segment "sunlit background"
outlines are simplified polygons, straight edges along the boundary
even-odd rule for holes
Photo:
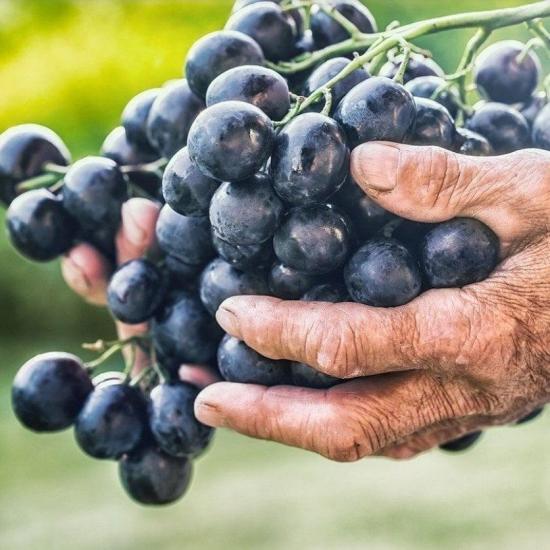
[[[108,313],[83,304],[63,286],[58,265],[34,266],[15,255],[2,235],[0,247],[0,548],[8,550],[162,549],[332,549],[441,548],[494,549],[543,548],[550,544],[550,417],[521,428],[505,428],[489,433],[474,451],[457,457],[436,453],[405,464],[372,460],[350,465],[333,464],[313,455],[220,432],[211,452],[197,464],[194,483],[186,498],[175,506],[159,510],[141,508],[130,501],[119,486],[115,464],[90,460],[77,450],[70,433],[39,437],[23,430],[12,418],[8,392],[14,372],[22,362],[39,351],[60,349],[79,352],[79,343],[113,335]],[[105,135],[116,125],[123,106],[135,93],[181,75],[186,50],[200,35],[223,26],[232,2],[208,0],[0,0],[0,130],[26,121],[47,124],[62,136],[76,157],[96,153]],[[512,1],[371,0],[368,4],[382,27],[396,18],[404,22],[452,12],[519,5]],[[466,36],[455,31],[422,41],[449,72],[457,64]],[[513,36],[506,30],[499,37]]]

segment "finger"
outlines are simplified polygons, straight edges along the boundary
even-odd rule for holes
[[[200,389],[206,388],[208,386],[218,382],[221,380],[219,374],[217,374],[215,370],[209,367],[196,365],[182,365],[179,370],[179,375],[181,380],[195,386]]]
[[[316,390],[284,386],[267,388],[262,386],[222,382],[208,387],[199,394],[195,406],[195,414],[201,422],[214,427],[225,427],[252,437],[271,440],[313,451],[338,461],[351,461],[371,455],[420,430],[442,421],[480,412],[482,405],[475,399],[466,398],[460,388],[453,384],[446,385],[422,373],[404,373],[397,375],[375,377],[347,383],[328,390]]]
[[[419,147],[382,142],[362,144],[353,151],[351,163],[352,173],[358,184],[383,207],[405,218],[423,222],[440,222],[459,216],[477,218],[491,227],[500,237],[505,247],[537,231],[545,230],[548,224],[550,200],[550,153],[544,151],[526,150],[499,157],[468,157],[435,147]]]
[[[61,265],[63,277],[70,288],[88,302],[95,305],[105,305],[106,301],[106,292],[107,282],[111,272],[111,264],[94,248],[90,244],[83,243],[73,248],[63,259]]]
[[[429,291],[407,305],[399,308],[380,309],[352,303],[341,304],[311,303],[279,300],[274,298],[241,296],[228,299],[219,308],[216,318],[225,331],[267,357],[305,363],[322,372],[342,379],[413,369],[431,369],[438,373],[463,373],[469,366],[464,350],[478,358],[491,351],[499,340],[494,333],[493,346],[487,344],[495,330],[504,332],[506,327],[502,321],[497,322],[498,309],[479,312],[480,304],[464,291],[443,289]]]
[[[123,205],[122,210],[122,224],[116,238],[118,263],[121,264],[140,257],[151,248],[155,241],[155,227],[160,208],[158,204],[143,198],[132,198]]]
[[[149,353],[140,346],[138,345],[124,347],[123,353],[126,361],[133,361],[133,373],[134,375],[139,373],[150,366],[151,362]],[[136,336],[146,335],[148,332],[148,324],[130,325],[117,321],[115,322],[119,340],[124,341]]]

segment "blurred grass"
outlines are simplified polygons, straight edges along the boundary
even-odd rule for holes
[[[194,483],[186,499],[175,507],[159,510],[143,509],[129,502],[116,482],[116,466],[86,459],[76,449],[70,433],[40,438],[22,430],[13,420],[9,407],[9,384],[18,365],[38,351],[61,349],[78,352],[80,343],[109,335],[113,329],[106,313],[82,304],[64,288],[57,265],[33,266],[20,258],[0,239],[0,347],[0,547],[12,550],[119,549],[330,549],[445,548],[490,549],[545,548],[550,539],[547,461],[550,451],[548,436],[549,418],[527,427],[502,429],[488,435],[475,451],[457,458],[437,453],[403,465],[374,460],[352,465],[336,465],[306,453],[220,433],[213,450],[198,465]],[[12,125],[30,121],[49,125],[63,136],[76,157],[95,153],[108,131],[117,124],[122,107],[135,93],[180,75],[186,50],[200,35],[223,26],[231,2],[215,0],[0,0],[0,131]],[[518,5],[518,1],[500,0],[444,2],[432,0],[377,0],[368,3],[382,27],[397,17],[403,22],[459,11]],[[464,33],[453,32],[422,40],[421,45],[432,48],[438,61],[450,71],[456,64],[465,40]],[[520,30],[499,32],[499,37],[523,36]]]

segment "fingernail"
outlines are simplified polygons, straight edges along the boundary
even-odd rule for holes
[[[196,418],[202,423],[212,427],[223,427],[225,419],[220,406],[216,401],[213,401],[206,396],[207,392],[209,392],[209,387],[198,396],[195,402],[194,409]]]
[[[352,174],[357,183],[362,186],[375,191],[384,192],[389,192],[393,190],[397,183],[397,174],[399,166],[399,158],[400,154],[398,146],[394,144],[388,144],[380,142],[371,142],[359,146],[352,152],[351,166]]]
[[[241,338],[241,332],[239,320],[232,307],[234,300],[230,298],[222,304],[216,313],[216,320],[225,332],[236,338]]]
[[[140,224],[140,205],[129,201],[122,206],[122,215],[125,237],[133,244],[137,246],[142,245],[146,237],[146,233]]]

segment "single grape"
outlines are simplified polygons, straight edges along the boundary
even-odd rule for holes
[[[217,258],[210,263],[205,269],[201,276],[200,283],[200,297],[203,304],[211,315],[215,315],[220,305],[227,299],[234,296],[251,295],[268,295],[269,291],[265,273],[261,271],[242,272],[236,269],[224,260]]]
[[[255,40],[261,48],[266,59],[274,62],[289,59],[294,55],[295,51],[294,45],[298,37],[298,33],[295,22],[291,14],[283,10],[275,3],[267,1],[255,3],[240,9],[231,16],[226,25],[226,29],[241,32]]]
[[[530,422],[542,415],[544,411],[544,407],[540,407],[532,411],[532,412],[520,419],[515,422],[516,425],[522,425]]]
[[[430,230],[437,226],[437,224],[420,222],[416,222],[409,220],[401,219],[397,218],[394,227],[391,226],[387,234],[385,232],[384,236],[393,238],[405,246],[415,257],[419,257],[423,244],[424,238]]]
[[[27,428],[36,432],[53,432],[65,429],[72,425],[82,408],[88,396],[93,390],[93,385],[83,363],[76,356],[64,353],[53,352],[38,355],[25,363],[18,372],[14,380],[11,393],[13,411],[20,422]]]
[[[235,101],[228,101],[211,106],[198,116],[190,131],[188,143],[190,157],[199,167],[204,174],[221,181],[236,181],[248,178],[258,172],[270,156],[274,138],[273,126],[268,117],[259,109],[251,104]]]
[[[206,103],[208,107],[226,101],[242,101],[254,105],[260,109],[272,120],[281,120],[288,112],[290,108],[290,95],[287,82],[283,77],[271,69],[259,66],[241,66],[229,70],[221,74],[210,84],[206,96]]]
[[[525,45],[515,40],[507,40],[495,43],[484,50],[476,59],[474,77],[478,90],[490,101],[509,104],[522,103],[528,101],[538,85],[541,71],[541,64],[535,52],[531,51],[525,52]]]
[[[546,105],[549,101],[545,92],[536,92],[530,99],[521,106],[520,112],[524,117],[527,121],[530,126],[532,127],[536,118]]]
[[[318,5],[314,4],[311,10],[311,28],[316,46],[319,49],[338,43],[350,38],[348,31]],[[362,3],[357,0],[329,0],[326,3],[330,9],[334,9],[356,26],[363,33],[374,33],[377,29],[376,21],[371,13]]]
[[[348,291],[352,299],[357,302],[376,307],[397,307],[408,303],[420,294],[422,287],[422,276],[417,262],[409,250],[397,240],[389,238],[377,238],[368,242],[356,252],[345,269],[345,278]]]
[[[76,222],[69,215],[64,208],[62,199],[46,189],[40,189],[27,192],[16,198],[9,206],[6,216],[7,233],[11,243],[18,252],[30,260],[41,262],[51,261],[65,253],[72,247],[76,234]]]
[[[205,107],[203,100],[193,93],[188,82],[184,79],[170,82],[160,91],[151,108],[147,119],[146,132],[148,139],[160,156],[169,159],[187,144],[188,134],[195,119]]]
[[[119,462],[119,475],[123,486],[129,496],[138,503],[146,505],[166,505],[174,502],[183,496],[190,484],[192,475],[192,462],[186,457],[180,458],[174,457],[162,452],[159,448],[152,446],[144,446],[132,453],[124,456]]]
[[[446,443],[439,446],[442,450],[449,452],[461,452],[466,450],[473,446],[480,438],[483,432],[479,431],[461,437],[455,440]]]
[[[186,216],[207,216],[212,197],[220,185],[219,181],[204,175],[190,158],[187,146],[176,153],[167,166],[165,170],[162,182],[162,193],[167,204],[179,214]]]
[[[415,97],[419,97],[429,99],[436,101],[445,107],[449,112],[453,118],[456,118],[460,108],[460,99],[457,91],[453,88],[449,88],[444,78],[437,76],[421,76],[408,81],[404,87]]]
[[[493,149],[487,139],[475,132],[462,128],[457,128],[457,133],[455,137],[455,149],[462,154],[472,156],[489,156],[493,153]]]
[[[229,30],[212,32],[203,37],[192,46],[188,53],[185,69],[185,73],[191,90],[201,98],[205,98],[208,87],[217,76],[232,68],[244,65],[264,65],[265,59],[261,48],[256,41],[243,33]]]
[[[349,153],[345,135],[336,122],[325,115],[314,113],[305,113],[293,119],[276,138],[271,159],[270,171],[275,191],[285,201],[293,205],[305,206],[324,201],[340,188],[349,174]]]
[[[467,123],[467,129],[480,134],[488,140],[496,154],[504,154],[526,148],[531,144],[529,125],[523,116],[515,109],[507,105],[499,103],[485,103],[477,109]]]
[[[314,275],[322,275],[336,270],[344,264],[349,254],[351,238],[349,224],[346,218],[330,205],[316,205],[308,207],[297,207],[291,210],[286,219],[276,233],[274,239],[274,247],[277,258],[285,265],[300,271]]]
[[[298,40],[295,45],[295,55],[298,56],[306,53],[313,53],[316,49],[311,30],[307,29],[301,36]],[[291,79],[292,75],[287,75],[288,79]]]
[[[43,174],[43,168],[46,163],[52,163],[64,166],[70,165],[71,160],[70,153],[60,137],[48,128],[34,124],[25,124],[10,128],[0,135],[0,200],[8,206],[17,195],[16,186],[20,182]]]
[[[177,381],[169,383],[163,383],[155,387],[150,394],[149,422],[151,431],[159,447],[166,453],[172,456],[179,457],[191,456],[195,457],[203,453],[209,444],[214,433],[213,429],[199,422],[196,418],[194,412],[194,403],[199,392],[194,386]]]
[[[175,290],[184,290],[195,286],[196,280],[200,274],[203,268],[203,266],[199,264],[188,264],[177,257],[169,254],[164,257],[164,269],[166,272],[169,287]]]
[[[384,141],[403,142],[410,129],[413,125],[416,117],[416,108],[413,96],[401,85],[387,78],[381,77],[372,77],[354,87],[343,99],[337,107],[334,117],[337,122],[341,124],[347,135],[349,144],[353,148],[362,143],[369,141]]]
[[[128,262],[119,267],[110,280],[107,291],[108,305],[111,312],[116,319],[127,324],[139,324],[150,320],[161,305],[166,293],[166,284],[163,273],[151,262],[145,259],[136,259]]]
[[[271,293],[278,298],[286,300],[298,300],[302,295],[319,282],[319,277],[315,275],[311,275],[294,269],[280,263],[275,263],[269,273],[268,282]]]
[[[323,283],[315,286],[309,289],[302,297],[302,301],[315,302],[340,303],[350,301],[350,296],[344,284],[338,283]]]
[[[153,154],[153,146],[149,139],[147,132],[147,121],[153,104],[159,95],[164,90],[158,89],[150,89],[139,94],[129,101],[122,114],[122,119],[121,123],[125,130],[128,142],[139,152],[149,155]]]
[[[304,31],[304,23],[303,18],[299,9],[287,10],[289,9],[285,10],[293,17],[297,33],[300,37]],[[250,5],[259,3],[263,3],[265,0],[236,0],[233,7],[232,13],[235,13],[240,10]],[[281,6],[284,0],[266,0]]]
[[[363,242],[375,234],[380,229],[395,217],[390,213],[373,201],[350,176],[346,181],[343,186],[330,200],[350,219],[354,237],[361,242]]]
[[[322,88],[331,80],[348,66],[351,60],[344,57],[337,57],[326,61],[317,67],[311,74],[307,80],[304,90],[304,95],[309,96],[315,91]],[[334,85],[331,90],[332,98],[332,105],[331,112],[333,113],[337,106],[347,93],[359,83],[369,78],[371,76],[365,68],[358,68]],[[320,112],[322,104],[322,99],[316,106]]]
[[[235,245],[259,245],[272,237],[279,226],[283,213],[283,204],[274,192],[270,177],[264,174],[257,174],[247,179],[236,182],[222,184],[213,196],[210,208],[210,220],[214,234],[229,243]]]
[[[243,271],[247,271],[264,268],[270,265],[274,256],[272,242],[270,241],[255,245],[232,245],[213,234],[213,244],[220,257],[236,269]]]
[[[428,146],[439,146],[446,149],[453,149],[455,142],[456,129],[453,119],[447,109],[440,104],[430,99],[420,98],[416,97],[415,101],[417,114],[414,128],[409,138],[410,142],[417,145]]]
[[[296,386],[315,389],[327,389],[336,385],[342,382],[342,380],[323,373],[303,363],[292,363],[290,367],[292,383]]]
[[[290,377],[289,364],[285,361],[272,360],[262,356],[244,343],[226,334],[220,345],[218,351],[218,364],[220,372],[225,380],[232,382],[272,386],[287,384]]]
[[[217,348],[222,332],[215,321],[206,310],[194,292],[180,291],[170,296],[164,306],[152,321],[151,332],[155,348],[163,360],[162,365],[169,375],[176,375],[181,364],[208,364],[215,357]]]
[[[432,76],[438,77],[444,79],[445,73],[441,67],[433,60],[418,54],[412,54],[405,72],[403,80],[405,84],[419,77]],[[379,76],[386,77],[392,79],[396,76],[403,62],[403,56],[399,55],[385,64],[379,72]]]
[[[166,205],[161,210],[156,226],[156,235],[159,247],[166,254],[176,258],[188,265],[205,265],[215,254],[212,242],[210,222],[207,217],[192,217],[179,214]]]
[[[88,157],[74,163],[70,168],[65,177],[63,189],[63,203],[66,210],[74,217],[85,232],[93,232],[100,228],[116,232],[120,223],[122,205],[128,198],[127,183],[117,164],[110,159],[98,157]]]
[[[123,455],[136,449],[143,439],[146,432],[146,402],[139,389],[126,384],[115,381],[98,384],[90,395],[75,422],[75,438],[80,448],[87,454],[98,459],[118,459]]]
[[[550,103],[540,112],[535,121],[533,128],[533,140],[535,147],[542,149],[549,150],[550,152]]]
[[[469,218],[458,218],[440,224],[433,228],[425,237],[422,247],[421,259],[423,268],[431,288],[460,288],[484,280],[490,275],[497,265],[499,257],[499,239],[492,230],[480,221]]]

